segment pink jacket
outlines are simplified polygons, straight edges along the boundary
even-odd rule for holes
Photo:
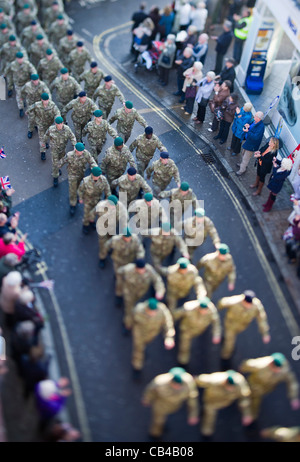
[[[5,244],[2,238],[0,240],[0,259],[4,256],[9,253],[13,253],[17,255],[19,260],[21,260],[21,258],[25,253],[25,246],[24,242],[20,242],[17,244],[15,243]]]

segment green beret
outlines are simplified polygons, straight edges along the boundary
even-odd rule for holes
[[[116,137],[114,141],[114,145],[118,147],[123,145],[124,143],[123,139],[120,137]]]
[[[195,216],[198,217],[204,217],[205,215],[205,210],[202,208],[197,208],[194,213]]]
[[[49,97],[48,93],[42,93],[41,95],[41,99],[44,100],[48,100],[49,98]]]
[[[184,257],[182,257],[177,260],[177,264],[179,264],[180,268],[184,269],[188,267],[189,263],[190,263],[188,259]]]
[[[126,101],[125,104],[126,108],[131,109],[133,108],[133,103],[130,101]]]
[[[183,383],[182,376],[185,372],[186,371],[182,368],[180,367],[174,367],[168,372],[173,375],[173,381],[177,383]]]
[[[187,191],[189,188],[189,184],[186,182],[182,182],[180,188],[182,191]]]
[[[9,37],[9,41],[16,41],[16,39],[15,35],[10,35]]]
[[[2,30],[7,28],[7,24],[6,23],[2,23],[0,26],[0,30],[1,28]]]
[[[64,19],[64,16],[61,14],[60,13],[57,17],[58,20]]]
[[[228,370],[227,373],[228,374],[227,379],[227,383],[231,385],[236,385],[234,378],[234,375],[237,373],[233,370]]]
[[[92,175],[96,177],[99,177],[102,173],[102,171],[100,167],[96,166],[97,167],[93,167],[91,171]]]
[[[101,117],[103,115],[103,111],[99,109],[98,109],[94,111],[93,115],[96,117]]]
[[[3,8],[0,8],[0,13],[4,12],[3,11]]]
[[[39,78],[38,74],[31,74],[31,78],[30,76],[31,80],[38,80]]]
[[[42,40],[44,38],[42,34],[38,34],[36,37],[37,40]]]
[[[108,196],[107,200],[108,200],[114,204],[115,205],[117,205],[118,201],[118,200],[117,196],[113,195],[109,195],[111,196]]]
[[[224,244],[220,244],[218,248],[218,249],[220,253],[220,254],[224,255],[229,253],[230,251],[229,247],[227,246],[229,245]]]
[[[161,229],[166,232],[170,232],[172,227],[170,223],[168,222],[163,222],[161,225]]]
[[[19,52],[16,53],[16,58],[23,58],[24,57],[23,53],[19,51]]]
[[[23,9],[29,9],[30,7],[30,5],[26,3],[26,4],[23,5]]]
[[[125,227],[123,230],[122,234],[126,237],[131,237],[132,235],[131,231],[129,227]]]
[[[270,356],[273,358],[273,361],[277,368],[278,367],[282,367],[282,366],[286,359],[284,355],[281,353],[274,353]]]
[[[67,68],[66,69],[65,67],[61,69],[60,72],[61,74],[65,74],[69,72]]]
[[[211,300],[207,297],[203,297],[202,299],[199,299],[199,306],[202,308],[206,308],[208,307]]]
[[[152,310],[156,310],[157,308],[158,303],[157,299],[153,298],[150,298],[148,301],[148,307]]]
[[[148,202],[152,201],[153,197],[153,194],[149,192],[148,192],[144,194],[144,199]]]
[[[75,148],[76,150],[81,152],[84,151],[85,147],[83,143],[79,142],[77,142],[75,146]]]
[[[59,116],[55,118],[55,122],[56,124],[60,124],[64,122],[63,118],[60,116]]]
[[[46,51],[46,54],[49,55],[53,54],[53,52],[49,47]]]

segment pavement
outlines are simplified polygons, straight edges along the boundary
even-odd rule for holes
[[[288,225],[287,219],[292,209],[290,195],[293,191],[290,182],[286,182],[272,210],[268,213],[262,213],[262,204],[267,200],[268,190],[265,186],[261,196],[252,197],[253,190],[249,186],[255,178],[256,174],[253,163],[250,164],[245,174],[239,178],[234,174],[237,170],[236,164],[240,159],[241,155],[233,157],[227,149],[231,141],[230,134],[227,143],[222,146],[212,138],[217,134],[208,132],[212,118],[209,109],[204,124],[199,127],[192,120],[195,114],[187,116],[181,108],[183,106],[173,94],[176,89],[176,71],[171,71],[170,81],[167,87],[162,88],[157,81],[156,71],[149,71],[144,68],[135,73],[133,64],[131,62],[132,57],[129,53],[123,60],[114,63],[119,69],[124,71],[130,78],[146,92],[150,93],[153,98],[166,108],[185,125],[207,144],[207,148],[201,152],[207,162],[220,162],[223,167],[223,174],[237,185],[243,196],[244,200],[242,206],[246,207],[252,211],[267,240],[269,247],[266,251],[271,250],[271,257],[276,261],[282,277],[293,299],[295,305],[300,312],[299,280],[296,275],[296,267],[288,263],[285,253],[285,247],[281,237]],[[32,396],[25,402],[22,392],[22,382],[17,373],[14,363],[9,357],[9,349],[7,362],[8,370],[5,379],[0,377],[0,442],[39,442],[39,436],[37,430],[37,414]],[[214,68],[214,42],[209,41],[209,51],[204,68],[204,73]],[[241,106],[245,101],[245,93],[242,88],[238,88],[236,83],[236,90],[239,94]],[[46,342],[52,349],[51,334],[46,331]],[[266,127],[266,138],[271,135]],[[218,26],[214,32],[218,34]],[[227,57],[231,56],[230,50]],[[56,370],[55,375],[60,374]],[[255,111],[261,109],[257,107]]]

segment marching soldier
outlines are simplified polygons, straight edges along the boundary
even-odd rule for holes
[[[74,150],[68,152],[58,163],[58,168],[60,168],[65,164],[67,164],[68,174],[69,190],[70,213],[72,217],[75,214],[77,202],[77,194],[78,188],[84,176],[87,164],[89,164],[90,168],[96,167],[97,165],[95,161],[91,155],[85,148],[83,143],[77,142],[75,146]]]
[[[35,103],[27,109],[25,113],[26,113],[32,122],[34,126],[37,126],[38,130],[40,150],[41,154],[41,160],[46,160],[46,145],[44,141],[45,134],[48,128],[53,124],[56,117],[61,116],[58,108],[53,101],[49,99],[49,93],[42,93],[41,97],[41,101]]]
[[[77,98],[72,100],[62,109],[61,114],[65,121],[66,120],[66,116],[69,111],[72,110],[71,117],[74,125],[75,137],[78,142],[82,142],[82,132],[84,128],[91,118],[95,110],[98,110],[97,106],[92,99],[88,98],[85,91],[80,91]]]
[[[188,246],[188,250],[191,260],[193,257],[194,253],[198,247],[202,245],[205,241],[209,235],[216,250],[221,242],[219,235],[215,226],[213,222],[210,218],[205,215],[205,210],[202,208],[197,208],[194,212],[194,216],[188,218],[182,222],[184,233],[184,239]]]
[[[138,235],[132,233],[128,227],[124,229],[122,234],[112,236],[106,243],[103,249],[102,255],[104,261],[107,255],[111,250],[111,257],[113,262],[115,278],[116,278],[115,284],[115,288],[116,302],[119,306],[121,302],[122,292],[122,278],[118,271],[120,267],[128,264],[133,262],[137,259],[145,258],[145,251],[143,246]]]
[[[188,259],[189,257],[187,247],[184,241],[175,231],[168,222],[163,222],[160,228],[154,228],[150,230],[148,236],[151,241],[150,251],[153,267],[162,275],[166,275],[169,268],[165,268],[161,265],[165,259],[173,254],[176,248],[178,249],[182,256]]]
[[[132,328],[133,320],[133,311],[135,306],[140,299],[145,296],[149,289],[153,287],[156,299],[160,300],[164,297],[165,291],[165,287],[161,277],[150,264],[146,263],[144,259],[138,259],[133,263],[129,263],[116,270],[121,281],[121,293],[123,297],[124,303],[123,332],[125,335],[129,333]]]
[[[204,267],[204,283],[207,291],[207,295],[210,299],[213,293],[225,279],[227,276],[228,280],[228,290],[233,291],[235,286],[236,274],[236,269],[234,261],[229,248],[226,244],[219,244],[217,252],[210,253],[203,256],[196,265],[197,269],[200,270]]]
[[[192,207],[193,211],[197,209],[198,200],[195,194],[187,182],[182,182],[178,188],[174,188],[170,190],[161,192],[157,195],[160,199],[169,198],[171,207],[170,208],[170,217],[171,223],[176,230],[177,222],[179,225],[182,221],[183,214],[188,212],[189,208]],[[178,230],[181,232],[181,229]]]
[[[97,163],[98,161],[98,156],[101,152],[106,140],[107,132],[113,139],[117,138],[117,133],[103,117],[103,110],[98,109],[93,112],[94,119],[87,123],[82,132],[82,137],[85,137],[87,135],[90,151]]]
[[[56,77],[50,86],[50,90],[56,92],[57,105],[61,111],[64,107],[81,92],[81,88],[77,81],[71,76],[70,76],[67,68],[61,68],[60,72],[60,76]]]
[[[103,159],[101,163],[101,168],[104,174],[105,174],[112,189],[112,182],[116,179],[123,175],[126,169],[128,162],[131,167],[137,168],[133,157],[131,153],[121,137],[116,137],[114,140],[114,145],[108,148]]]
[[[11,34],[8,41],[4,44],[0,50],[0,74],[3,74],[6,78],[7,86],[10,90],[8,94],[9,97],[12,96],[12,90],[13,82],[12,71],[8,70],[7,74],[4,74],[5,70],[9,64],[13,62],[16,58],[16,52],[22,52],[24,58],[28,58],[27,52],[17,39],[15,35]]]
[[[254,318],[257,320],[258,326],[264,343],[266,344],[270,342],[269,326],[266,313],[262,303],[256,296],[254,292],[247,289],[243,294],[230,297],[224,297],[219,300],[217,306],[218,310],[227,309],[224,321],[224,340],[221,352],[221,358],[226,360],[230,359],[233,353],[236,341],[237,335],[246,330]]]
[[[156,135],[153,134],[153,129],[150,125],[145,128],[145,133],[140,135],[133,141],[129,147],[130,151],[133,152],[135,148],[136,150],[137,170],[140,175],[144,177],[144,173],[149,164],[153,157],[157,148],[161,152],[166,152],[167,150]]]
[[[47,140],[50,139],[50,146],[52,158],[52,168],[53,186],[56,187],[58,186],[59,169],[58,164],[60,160],[64,157],[66,151],[66,147],[69,140],[74,148],[76,143],[76,139],[74,134],[70,128],[66,125],[65,125],[62,116],[55,117],[55,124],[50,126],[45,133],[44,142],[46,146]]]
[[[221,324],[219,315],[217,309],[208,297],[203,298],[186,302],[182,307],[175,309],[173,316],[175,322],[179,320],[179,342],[177,359],[179,364],[185,367],[189,364],[193,339],[199,336],[210,326],[212,327],[212,344],[219,344],[221,340]]]
[[[152,193],[149,192],[144,194],[144,198],[135,200],[131,203],[128,208],[128,213],[136,218],[134,218],[135,223],[139,223],[139,228],[137,228],[143,236],[149,234],[148,230],[152,228],[156,228],[160,226],[160,224],[167,221],[167,215],[164,210],[159,201],[153,197]]]
[[[2,23],[0,26],[0,50],[5,43],[9,42],[9,38],[12,34],[13,35],[14,30],[10,28],[9,27],[6,23]]]
[[[38,21],[38,20],[35,19],[31,21],[30,25],[24,28],[19,36],[22,44],[26,50],[28,50],[31,44],[36,40],[36,36],[40,34],[45,36],[45,33],[42,27]]]
[[[21,96],[22,100],[26,102],[27,107],[33,106],[32,105],[37,102],[40,102],[42,93],[50,94],[50,91],[48,87],[45,82],[41,81],[38,74],[32,73],[29,81],[25,83],[21,90]],[[34,114],[28,113],[28,133],[27,135],[29,139],[32,138],[33,132],[35,126],[34,119]]]
[[[162,331],[164,338],[164,345],[167,350],[172,349],[175,345],[174,336],[175,338],[175,331],[172,316],[164,303],[160,302],[154,298],[149,298],[149,299],[136,305],[133,311],[132,340],[133,340],[131,364],[132,364],[134,374],[134,378],[138,378],[140,373],[143,369],[144,363],[145,350],[148,344],[151,343]]]
[[[260,433],[261,437],[273,440],[277,442],[287,442],[289,443],[300,442],[300,426],[290,427],[271,426],[273,427],[264,428]]]
[[[76,48],[71,51],[70,56],[69,65],[71,69],[71,72],[75,79],[79,82],[81,81],[79,79],[85,69],[85,64],[87,63],[91,63],[92,59],[92,57],[89,51],[87,50],[82,41],[78,41],[76,44]]]
[[[57,51],[59,56],[61,60],[66,66],[70,67],[70,55],[72,51],[72,50],[76,49],[76,46],[78,39],[77,37],[71,29],[68,29],[65,35],[61,39],[60,37],[59,43],[57,47]]]
[[[63,65],[56,53],[55,54],[51,48],[48,48],[44,57],[38,62],[37,70],[41,78],[46,84],[46,85],[50,86],[54,80],[58,75],[59,70],[62,69]]]
[[[6,14],[2,7],[0,7],[0,25],[5,24],[6,24],[9,29],[14,30],[15,27],[14,26],[13,22],[10,17],[10,16]]]
[[[136,121],[145,128],[147,127],[147,123],[145,119],[141,116],[135,108],[133,108],[133,103],[130,101],[126,101],[124,107],[117,109],[116,113],[110,118],[109,123],[111,124],[117,120],[117,129],[118,135],[122,137],[125,143],[130,138],[131,134],[135,121]]]
[[[21,92],[23,85],[30,80],[30,76],[36,71],[35,67],[25,58],[23,53],[20,51],[16,53],[16,59],[7,65],[5,69],[5,74],[11,73],[12,76],[12,80],[7,87],[8,87],[8,93],[13,92],[13,86],[15,87],[16,95],[16,99],[19,111],[20,117],[23,117],[24,113],[24,100]]]
[[[98,68],[98,66],[97,62],[93,61],[90,64],[90,69],[85,71],[79,76],[78,81],[79,83],[84,82],[84,90],[86,91],[87,95],[89,98],[93,98],[93,96],[95,92],[100,85],[101,82],[104,77],[104,74],[102,70]]]
[[[290,365],[285,356],[281,353],[273,353],[272,355],[263,357],[245,360],[241,363],[240,370],[242,374],[248,374],[247,380],[251,390],[251,409],[254,420],[258,419],[261,403],[264,396],[270,393],[281,383],[285,382],[287,387],[287,392],[290,403],[293,410],[298,410],[300,407],[300,402],[298,397],[299,389],[298,383],[295,374],[291,369]]]
[[[187,297],[192,289],[193,287],[198,299],[200,299],[206,296],[206,290],[202,278],[200,277],[196,268],[187,258],[182,257],[178,259],[176,264],[172,265],[167,268],[167,288],[166,299],[168,308],[173,312],[177,307],[178,300]]]
[[[83,179],[78,189],[79,203],[84,203],[83,228],[83,233],[88,234],[90,227],[94,225],[94,220],[90,221],[91,216],[91,212],[98,203],[102,198],[103,192],[106,200],[111,193],[111,190],[106,178],[102,174],[102,170],[98,166],[91,169],[91,174]]]
[[[64,13],[64,9],[62,4],[56,1],[53,1],[51,5],[44,9],[42,17],[43,19],[42,23],[45,30],[47,31],[53,22],[54,23],[56,20],[58,15]]]
[[[146,170],[147,179],[149,180],[153,174],[152,180],[154,195],[155,197],[159,197],[159,193],[165,190],[170,183],[173,178],[179,187],[180,185],[180,176],[179,171],[174,161],[169,158],[169,153],[165,151],[160,153],[160,158],[152,163]]]
[[[116,179],[111,183],[113,190],[119,189],[119,198],[121,193],[126,194],[126,199],[127,207],[133,201],[141,194],[141,190],[144,192],[152,192],[150,187],[141,175],[139,175],[134,167],[129,167],[126,174],[123,175]]]
[[[199,420],[199,393],[194,379],[192,375],[188,373],[182,368],[177,367],[171,369],[168,373],[157,375],[146,387],[142,399],[143,406],[151,406],[152,412],[149,434],[150,438],[156,440],[160,438],[163,434],[167,417],[176,412],[186,403],[188,414],[188,425],[196,425]]]
[[[231,370],[222,372],[215,372],[208,374],[201,374],[195,377],[196,384],[200,388],[204,388],[203,401],[203,415],[201,421],[201,434],[205,437],[211,438],[214,433],[216,425],[217,414],[219,410],[230,406],[233,402],[238,402],[238,406],[242,416],[242,425],[247,426],[253,422],[253,416],[251,408],[251,390],[244,376],[238,372]]]
[[[109,115],[114,104],[116,98],[118,98],[122,104],[125,104],[125,100],[124,96],[120,90],[114,82],[111,76],[109,75],[104,77],[104,84],[98,87],[94,94],[93,98],[96,103],[98,98],[98,104],[99,108],[103,111],[103,117],[108,120]]]
[[[111,195],[105,200],[101,200],[91,212],[90,221],[95,220],[95,216],[98,216],[96,226],[98,235],[99,251],[99,267],[104,269],[107,252],[105,248],[106,243],[114,236],[118,233],[119,229],[124,229],[128,222],[128,214],[127,209],[119,200],[115,195]]]
[[[28,49],[29,58],[32,63],[35,67],[37,67],[40,60],[45,56],[46,52],[47,49],[50,48],[50,44],[48,40],[45,40],[44,36],[42,34],[38,34],[35,39],[30,45]]]
[[[28,3],[24,4],[21,10],[16,14],[15,19],[16,29],[18,36],[19,36],[21,32],[25,29],[25,27],[30,25],[33,20],[36,20],[36,15],[37,11],[32,9],[30,5]]]
[[[68,22],[65,18],[63,14],[58,14],[56,21],[52,23],[47,31],[48,36],[51,43],[57,48],[59,44],[60,39],[65,36],[69,27]]]

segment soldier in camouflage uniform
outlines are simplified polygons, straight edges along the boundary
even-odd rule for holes
[[[23,117],[24,113],[24,101],[21,92],[23,85],[30,80],[30,76],[36,71],[35,67],[30,63],[28,59],[25,59],[23,53],[19,51],[16,54],[16,59],[7,65],[5,69],[5,74],[12,73],[12,85],[8,85],[8,91],[11,92],[13,91],[13,84],[16,92],[16,99],[18,107],[20,113],[20,117]]]
[[[84,147],[83,143],[78,142],[75,146],[74,150],[68,152],[58,163],[58,168],[60,168],[65,164],[67,164],[68,174],[69,192],[70,213],[72,217],[75,214],[77,202],[77,194],[78,188],[84,176],[87,164],[89,164],[90,168],[97,166],[96,162],[88,151]]]
[[[107,132],[114,140],[117,136],[117,133],[103,117],[103,113],[101,109],[97,109],[93,114],[95,119],[87,123],[82,132],[82,137],[85,137],[87,135],[90,151],[94,158],[98,163],[98,155],[101,153],[103,145],[105,144],[106,140]]]
[[[272,355],[258,358],[244,360],[241,364],[239,370],[244,374],[249,374],[247,378],[251,391],[251,409],[253,417],[256,421],[259,415],[261,403],[264,396],[270,393],[279,385],[284,382],[286,383],[288,397],[293,410],[298,410],[300,407],[300,401],[298,396],[299,392],[299,387],[296,376],[292,370],[290,365],[285,356],[281,353],[273,353]]]
[[[77,81],[71,76],[69,74],[67,68],[62,68],[60,71],[60,76],[56,77],[50,86],[50,90],[56,92],[57,105],[61,111],[72,99],[77,97],[81,90],[81,88]]]
[[[82,141],[82,133],[84,128],[91,118],[94,112],[94,111],[98,109],[96,105],[93,100],[87,97],[85,91],[80,91],[77,98],[72,100],[62,109],[61,114],[64,119],[66,119],[66,115],[71,109],[72,111],[71,117],[74,125],[75,136],[77,141]]]
[[[177,307],[178,300],[188,297],[193,287],[198,299],[204,298],[207,294],[202,278],[199,275],[197,269],[188,259],[182,257],[178,259],[177,263],[168,267],[167,272],[167,287],[166,300],[168,308],[173,312]]]
[[[0,50],[0,73],[5,75],[8,89],[13,86],[13,80],[12,73],[9,69],[6,75],[4,72],[8,65],[13,62],[16,58],[16,52],[23,52],[24,58],[28,59],[27,52],[17,39],[15,35],[9,35],[9,41],[4,44]],[[9,97],[12,96],[12,89],[8,94]]]
[[[122,93],[112,79],[111,75],[104,76],[104,84],[99,86],[95,92],[93,98],[96,103],[98,98],[98,104],[99,108],[103,111],[103,118],[108,119],[110,113],[115,101],[116,97],[118,97],[121,103],[125,105],[125,99]]]
[[[9,26],[5,23],[2,23],[0,26],[0,51],[2,47],[2,46],[9,41],[9,37],[14,34],[14,30],[8,27]],[[1,69],[1,65],[0,67]]]
[[[29,58],[35,67],[37,67],[40,60],[45,57],[46,51],[49,47],[50,49],[50,44],[48,40],[44,38],[45,37],[41,34],[36,35],[36,40],[32,42],[28,49]]]
[[[217,249],[221,241],[215,226],[213,222],[209,217],[205,216],[205,210],[202,208],[197,208],[194,212],[194,216],[188,218],[181,223],[184,233],[184,238],[188,246],[188,250],[191,260],[197,248],[203,244],[209,235],[216,249]]]
[[[216,307],[207,296],[201,299],[189,301],[185,303],[182,307],[175,309],[173,316],[175,322],[179,320],[179,342],[177,359],[179,364],[183,365],[183,368],[189,364],[190,360],[192,344],[193,339],[203,334],[210,325],[212,329],[212,344],[219,344],[221,340],[221,324],[219,315]]]
[[[41,101],[41,96],[44,92],[51,96],[48,86],[44,82],[40,80],[38,74],[32,73],[30,79],[21,89],[21,95],[22,99],[26,102],[27,107],[31,106],[35,103]],[[28,117],[28,138],[32,138],[33,132],[35,126],[34,117],[34,113],[30,114],[29,112]]]
[[[81,81],[79,79],[85,69],[85,64],[87,63],[91,63],[92,59],[92,57],[90,53],[84,45],[83,41],[78,41],[76,44],[76,48],[71,51],[69,58],[70,58],[69,63],[68,63],[71,69],[71,72],[75,79],[79,82]]]
[[[276,441],[277,442],[287,442],[289,443],[300,442],[300,426],[290,427],[271,426],[273,427],[264,428],[260,433],[261,437]]]
[[[201,432],[204,437],[212,437],[215,431],[217,416],[218,411],[231,405],[237,401],[239,409],[242,415],[242,425],[247,426],[253,422],[253,417],[251,409],[251,390],[244,376],[238,372],[231,370],[222,372],[215,372],[208,374],[201,374],[195,377],[196,384],[200,388],[204,388],[203,399],[203,415],[201,421]]]
[[[128,206],[133,201],[137,198],[137,196],[141,194],[141,189],[145,192],[152,192],[150,187],[141,175],[138,175],[136,169],[133,167],[128,167],[127,173],[114,180],[111,184],[113,190],[119,189],[119,198],[121,193],[126,194],[126,197],[122,197],[122,202]]]
[[[66,147],[69,140],[75,148],[76,140],[75,136],[70,128],[66,125],[65,125],[62,116],[55,117],[55,124],[50,126],[45,133],[44,142],[46,146],[47,140],[50,139],[50,146],[52,158],[52,171],[53,183],[54,187],[58,186],[59,169],[58,165],[59,161],[63,158],[66,152]]]
[[[140,175],[143,176],[145,171],[153,157],[157,148],[161,152],[166,152],[167,150],[156,135],[153,134],[153,128],[148,125],[145,129],[145,133],[140,135],[133,141],[129,147],[130,151],[133,152],[135,148],[136,150],[137,170]]]
[[[99,268],[105,268],[105,260],[107,253],[105,249],[105,245],[112,237],[118,233],[119,228],[124,229],[128,222],[128,213],[126,208],[118,199],[115,195],[110,195],[107,199],[99,202],[91,212],[90,217],[90,221],[95,220],[95,216],[98,215],[96,227],[98,235],[99,251]]]
[[[175,345],[174,336],[175,338],[175,331],[172,316],[170,312],[164,303],[158,302],[155,298],[151,298],[143,302],[138,303],[135,307],[133,311],[132,340],[133,340],[132,351],[132,357],[131,362],[136,379],[143,368],[144,364],[145,350],[148,344],[152,342],[160,333],[163,333],[164,341],[164,345],[167,350],[172,349]]]
[[[153,174],[152,181],[154,196],[158,198],[160,192],[165,190],[173,178],[176,182],[179,187],[180,183],[180,176],[179,171],[174,161],[169,158],[169,153],[163,150],[160,154],[160,158],[152,163],[146,170],[147,179],[149,180]]]
[[[148,236],[151,241],[150,251],[153,267],[162,275],[166,275],[168,269],[163,267],[162,263],[165,259],[173,254],[176,247],[184,258],[189,258],[187,247],[183,239],[178,235],[174,229],[172,229],[171,224],[167,222],[162,223],[160,228],[154,228],[150,230]]]
[[[196,210],[198,203],[197,198],[195,194],[187,182],[182,182],[178,188],[174,188],[170,190],[160,192],[158,196],[161,199],[170,198],[169,205],[170,222],[175,229],[178,229],[178,232],[181,232],[181,225],[182,219],[184,214],[188,212],[191,206],[193,211]]]
[[[236,268],[228,246],[225,244],[220,244],[217,251],[212,253],[207,254],[202,257],[196,265],[198,270],[204,267],[204,281],[207,292],[207,295],[210,299],[213,293],[225,279],[228,276],[228,290],[233,291],[235,286],[236,274]]]
[[[236,342],[237,335],[246,330],[254,318],[257,321],[259,330],[262,336],[263,342],[266,344],[270,342],[269,326],[266,313],[263,305],[259,299],[255,295],[253,291],[245,291],[243,294],[230,297],[224,297],[219,300],[217,306],[218,310],[227,309],[224,321],[224,340],[221,352],[221,358],[226,360],[230,359],[233,353]]]
[[[41,160],[46,160],[46,145],[44,141],[45,134],[48,128],[53,124],[56,117],[60,116],[59,110],[55,103],[49,99],[49,95],[46,93],[41,94],[41,101],[35,103],[27,109],[26,114],[31,118],[38,129],[39,141],[41,156]]]
[[[15,28],[14,24],[9,15],[6,14],[2,7],[0,7],[0,25],[4,24],[8,25],[6,26],[13,31]]]
[[[87,95],[89,98],[93,98],[95,92],[100,85],[101,82],[104,77],[104,75],[103,71],[98,68],[97,62],[93,61],[90,64],[90,69],[85,71],[79,76],[78,81],[79,83],[84,82],[84,90],[86,91]]]
[[[76,44],[78,40],[73,31],[69,29],[64,37],[61,38],[57,47],[57,51],[59,56],[61,60],[65,65],[69,67],[70,55],[71,51],[75,49],[76,49]]]
[[[130,101],[126,101],[124,107],[117,109],[116,113],[113,115],[109,121],[110,124],[117,120],[117,129],[118,135],[123,137],[125,144],[130,137],[135,122],[136,121],[145,128],[147,127],[147,123],[145,119],[141,116],[135,108],[133,108],[133,103]]]
[[[146,263],[144,259],[138,259],[133,263],[129,263],[119,268],[117,272],[121,280],[121,292],[123,296],[124,304],[124,311],[123,322],[124,334],[127,334],[131,330],[133,322],[133,310],[138,301],[142,299],[147,293],[150,288],[153,288],[155,292],[155,298],[161,301],[165,293],[165,287],[162,278],[154,269],[151,265]]]
[[[40,23],[35,19],[31,21],[30,25],[29,25],[23,29],[20,35],[20,40],[25,49],[28,51],[29,48],[31,44],[35,41],[36,41],[36,36],[40,34],[44,36],[45,36],[45,32]]]
[[[128,148],[124,143],[122,138],[118,137],[114,139],[114,145],[108,148],[103,159],[101,163],[101,168],[103,172],[106,176],[112,189],[112,182],[116,179],[123,175],[129,162],[130,166],[136,168],[136,165],[133,157]]]
[[[133,217],[135,217],[135,223],[139,223],[138,231],[140,231],[141,235],[144,236],[148,235],[151,228],[156,228],[160,226],[160,224],[167,221],[167,216],[163,208],[158,200],[154,198],[152,193],[145,193],[143,199],[138,199],[134,201],[129,205],[128,209],[128,213]]]
[[[84,177],[78,189],[79,204],[80,203],[84,204],[83,225],[83,233],[88,234],[91,226],[92,228],[95,225],[94,220],[91,220],[91,212],[102,198],[103,194],[104,194],[105,199],[112,194],[111,193],[110,187],[106,179],[102,174],[102,170],[98,166],[92,168],[91,175]]]
[[[67,19],[65,18],[63,14],[59,14],[55,22],[53,22],[47,31],[48,36],[51,43],[57,48],[59,44],[60,39],[65,36],[69,27]]]
[[[56,1],[53,1],[51,5],[51,6],[46,7],[43,11],[42,18],[42,23],[45,30],[47,31],[53,22],[54,23],[56,20],[58,15],[64,13],[64,8],[62,4]]]
[[[149,435],[151,439],[159,439],[163,434],[165,426],[168,416],[177,412],[186,402],[188,414],[188,425],[196,425],[199,420],[199,393],[194,379],[192,375],[188,373],[182,368],[177,367],[172,369],[167,373],[157,375],[145,388],[142,399],[143,406],[151,406],[152,412],[151,421],[149,431]]]
[[[122,234],[112,236],[112,238],[107,241],[103,249],[102,257],[103,255],[103,260],[105,260],[108,253],[112,250],[111,257],[113,262],[115,278],[116,278],[115,287],[115,291],[117,304],[120,304],[120,299],[122,295],[122,278],[118,271],[119,268],[132,262],[140,258],[144,258],[145,254],[144,248],[139,238],[136,234],[132,234],[130,229],[128,227],[124,229]]]
[[[30,25],[32,21],[36,19],[36,15],[37,11],[32,9],[28,3],[24,4],[22,9],[17,13],[14,20],[16,25],[16,30],[18,35],[28,26]]]
[[[13,0],[0,0],[0,7],[3,9],[4,13],[10,17],[14,17],[15,15],[15,8]]]
[[[59,70],[64,66],[55,52],[54,54],[51,48],[46,49],[46,55],[39,62],[37,68],[38,73],[43,81],[44,81],[49,88],[54,80],[58,75]]]

